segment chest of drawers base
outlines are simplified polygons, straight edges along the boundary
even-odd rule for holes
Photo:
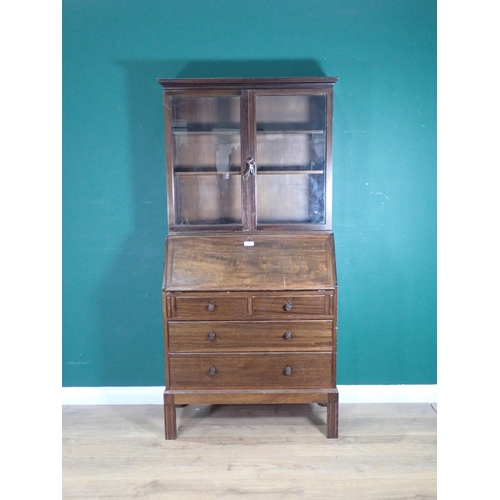
[[[326,424],[326,438],[338,438],[338,391],[336,387],[336,286],[329,290],[317,290],[207,292],[164,292],[165,345],[166,361],[166,388],[164,395],[166,440],[177,438],[176,406],[193,404],[320,404],[327,407]]]

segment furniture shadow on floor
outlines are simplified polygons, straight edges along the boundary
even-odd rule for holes
[[[316,404],[270,404],[216,405],[188,405],[183,408],[177,408],[178,430],[178,438],[190,434],[194,428],[203,427],[209,432],[209,427],[230,429],[238,429],[246,433],[265,427],[272,429],[274,425],[281,428],[285,425],[290,428],[292,433],[295,427],[307,424],[316,428],[318,432],[326,437],[327,409]]]

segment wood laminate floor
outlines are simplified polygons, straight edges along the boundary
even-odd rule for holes
[[[63,485],[63,499],[173,499],[177,500],[248,499],[343,499],[356,500],[436,498],[436,439],[437,404],[340,404],[339,439],[326,440],[326,408],[313,405],[256,405],[224,406],[192,405],[177,409],[178,439],[170,442],[164,439],[163,407],[155,405],[135,406],[63,406]]]

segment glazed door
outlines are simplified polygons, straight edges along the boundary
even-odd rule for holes
[[[179,93],[171,92],[165,96],[165,110],[169,181],[169,226],[175,230],[203,228],[227,228],[242,229],[241,164],[241,92],[219,91],[215,93]]]
[[[275,230],[328,230],[331,226],[331,142],[333,89],[288,90],[243,89],[235,90],[166,91],[165,96],[165,121],[166,125],[169,210],[169,228],[174,231],[186,231],[211,229],[236,231]]]
[[[331,204],[331,180],[326,167],[331,161],[331,136],[332,93],[325,90],[311,91],[264,91],[255,91],[254,103],[255,109],[255,193],[256,227],[260,229],[274,228],[327,229],[330,225],[328,204]]]

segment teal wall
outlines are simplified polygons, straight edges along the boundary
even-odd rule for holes
[[[334,183],[333,230],[336,238],[339,291],[338,384],[436,384],[436,0],[63,0],[63,386],[123,386],[164,385],[161,304],[161,279],[164,236],[167,230],[162,98],[157,78],[220,76],[298,76],[318,74],[341,77],[335,88],[334,121]]]

